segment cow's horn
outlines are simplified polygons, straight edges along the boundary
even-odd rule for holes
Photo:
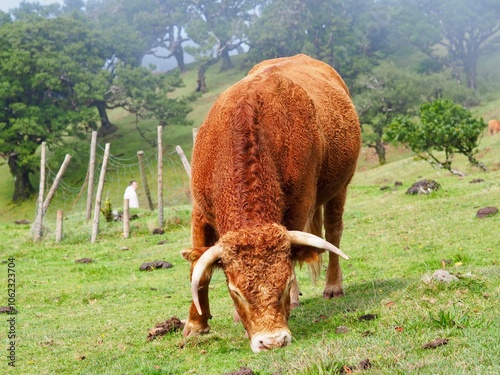
[[[288,231],[291,239],[292,244],[309,246],[330,251],[342,257],[347,260],[350,258],[345,254],[338,248],[320,237],[306,232],[298,231]]]
[[[192,274],[191,281],[191,289],[193,301],[197,310],[199,315],[203,315],[199,301],[198,290],[201,279],[206,269],[220,258],[222,254],[222,247],[220,244],[216,244],[205,251],[202,255],[198,260],[194,267]]]

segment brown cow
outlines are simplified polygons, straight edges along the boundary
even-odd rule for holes
[[[488,122],[488,129],[489,135],[493,135],[497,133],[500,133],[500,121],[495,119],[493,119]]]
[[[193,249],[183,250],[183,256],[191,262],[192,302],[183,334],[187,336],[209,332],[209,314],[208,287],[214,266],[223,267],[229,290],[239,316],[248,334],[253,352],[284,346],[291,342],[288,320],[291,302],[298,302],[298,288],[294,271],[295,262],[318,261],[318,252],[330,251],[324,296],[328,298],[343,295],[339,255],[349,259],[338,248],[342,232],[342,217],[347,187],[354,173],[361,143],[359,122],[346,85],[336,71],[326,64],[304,55],[268,60],[256,65],[247,76],[220,95],[199,130],[192,158],[192,191],[193,195],[192,234]],[[327,241],[320,238],[323,219]]]

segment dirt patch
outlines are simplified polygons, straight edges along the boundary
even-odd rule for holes
[[[370,320],[374,320],[377,319],[378,316],[375,314],[365,314],[367,315],[363,315],[357,318],[359,319],[357,320],[361,321],[366,320],[366,321]]]
[[[224,375],[255,375],[255,373],[249,368],[245,367],[241,367],[238,371],[226,373],[222,374]]]
[[[176,317],[172,317],[164,322],[157,323],[154,328],[150,329],[148,334],[147,341],[151,341],[159,336],[163,336],[170,333],[179,331],[184,328],[184,323],[180,322],[182,321]]]
[[[18,225],[27,225],[32,223],[28,220],[24,219],[22,220],[16,220],[14,223]]]
[[[360,370],[367,370],[371,368],[371,364],[369,359],[367,358],[361,361],[360,361],[358,365],[357,366],[353,366],[345,365],[340,368],[339,371],[340,374],[350,374],[356,372]]]
[[[75,263],[84,263],[84,264],[88,263],[92,263],[94,261],[90,258],[83,258],[75,260]]]
[[[158,260],[156,261],[150,262],[146,262],[141,265],[140,268],[141,271],[151,271],[155,269],[164,269],[171,268],[174,266],[168,262],[164,261],[160,261]]]
[[[483,179],[477,178],[479,179],[474,179],[468,182],[471,183],[479,183],[484,182],[484,179]]]
[[[16,309],[12,306],[1,306],[0,309],[0,313],[14,314],[17,313]]]
[[[422,346],[423,349],[434,349],[438,347],[443,345],[447,345],[447,344],[449,340],[446,338],[438,338],[435,340],[427,343]]]
[[[480,209],[477,211],[476,216],[478,218],[483,218],[492,216],[497,214],[498,213],[498,209],[497,207],[493,207],[489,206]]]

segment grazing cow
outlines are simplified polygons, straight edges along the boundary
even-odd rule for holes
[[[488,129],[489,135],[493,135],[497,133],[500,133],[500,121],[495,119],[493,119],[488,122]]]
[[[192,302],[183,334],[187,336],[208,332],[210,314],[208,288],[214,267],[222,267],[226,276],[228,288],[238,315],[248,335],[253,352],[284,346],[292,342],[288,325],[291,303],[298,303],[298,288],[294,271],[295,262],[318,262],[318,254],[328,250],[329,256],[324,297],[329,298],[343,295],[339,255],[348,259],[338,248],[343,228],[342,218],[347,188],[355,170],[361,142],[360,125],[346,85],[336,71],[326,64],[302,54],[293,57],[268,60],[256,65],[247,76],[220,95],[199,130],[193,152],[191,188],[194,200],[192,218],[192,248],[182,251],[183,257],[191,262]],[[320,238],[323,224],[327,240]]]

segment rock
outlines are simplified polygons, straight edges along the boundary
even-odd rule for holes
[[[435,271],[432,276],[432,279],[437,281],[450,283],[448,282],[458,281],[458,278],[455,276],[449,273],[448,271],[440,269]]]
[[[160,260],[156,261],[143,263],[140,267],[140,271],[151,271],[155,269],[161,269],[159,268],[165,269],[174,267],[169,262],[163,261],[158,261]]]
[[[349,332],[349,328],[345,326],[340,326],[336,328],[335,332],[339,334],[345,334]]]
[[[433,180],[428,179],[424,179],[417,182],[412,185],[406,192],[406,194],[410,194],[414,195],[419,194],[429,194],[441,188],[440,184]]]

